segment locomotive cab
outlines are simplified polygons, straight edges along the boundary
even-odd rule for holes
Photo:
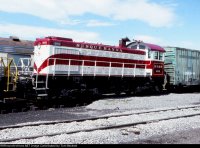
[[[165,50],[161,47],[153,44],[145,43],[141,41],[135,41],[127,45],[127,48],[134,50],[143,51],[145,51],[145,60],[147,63],[145,70],[146,71],[146,75],[151,77],[151,78],[155,84],[155,86],[158,86],[160,90],[162,89],[162,85],[164,85],[164,54]]]
[[[133,42],[127,45],[127,49],[128,48],[135,50],[142,50],[146,52],[146,60],[151,62],[152,71],[151,75],[154,76],[163,76],[164,74],[164,54],[165,50],[161,47],[153,44],[145,43],[140,41],[136,41],[134,42]]]
[[[151,60],[164,62],[164,50],[160,47],[152,44],[144,43],[140,41],[137,41],[133,42],[127,45],[127,49],[128,48],[135,50],[141,50],[146,52],[146,60]]]

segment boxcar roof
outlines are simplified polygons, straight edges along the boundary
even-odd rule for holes
[[[24,40],[20,40],[19,38],[19,40],[12,38],[4,38],[0,37],[0,45],[16,46],[22,46],[33,47],[34,42],[32,41]]]
[[[0,52],[18,53],[19,55],[19,53],[22,54],[33,54],[34,44],[34,42],[32,41],[24,40],[20,40],[20,39],[16,37],[4,38],[0,37]]]

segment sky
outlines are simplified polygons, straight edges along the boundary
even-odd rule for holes
[[[121,38],[128,37],[131,41],[136,40],[141,40],[145,42],[156,44],[162,46],[171,46],[187,48],[200,50],[200,0],[0,0],[0,37],[18,36],[21,39],[34,41],[38,38],[49,36],[57,36],[71,38],[75,41],[81,41],[106,44],[111,45],[118,45],[118,43]]]

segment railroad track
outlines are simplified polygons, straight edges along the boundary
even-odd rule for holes
[[[84,106],[88,104],[87,102],[76,102],[72,100],[71,99],[70,103],[66,103],[66,102],[67,101],[59,99],[61,100],[39,100],[38,102],[36,101],[24,101],[22,106],[21,104],[23,103],[16,101],[15,99],[12,103],[8,103],[8,104],[0,102],[0,114],[17,113],[30,111],[41,110],[45,110],[49,108],[60,108],[69,107]],[[58,102],[60,103],[57,103]]]
[[[66,99],[62,99],[42,100],[25,100],[18,98],[16,99],[6,99],[8,100],[7,102],[9,103],[2,103],[4,102],[0,100],[0,114],[17,113],[31,111],[39,110],[43,110],[49,108],[56,108],[71,107],[79,106],[84,106],[90,103],[91,100],[89,100],[85,102],[80,102],[80,100],[71,100],[67,102],[66,103]],[[129,97],[131,96],[124,94],[126,93],[123,93],[119,96],[112,94],[103,94],[101,99],[110,98],[110,97],[117,98]],[[168,94],[165,92],[163,92],[163,95]],[[142,96],[145,96],[144,93]],[[95,99],[92,100],[95,101]],[[136,96],[138,96],[137,94]],[[138,95],[140,96],[142,95]]]
[[[113,124],[105,126],[89,128],[75,130],[69,131],[57,132],[53,133],[41,134],[29,136],[24,136],[13,138],[0,139],[1,144],[2,143],[7,142],[11,142],[23,139],[34,139],[46,136],[50,137],[51,136],[55,136],[65,134],[73,134],[81,132],[90,132],[98,130],[106,130],[134,126],[142,124],[148,124],[154,122],[158,122],[162,121],[167,120],[182,118],[197,116],[199,116],[200,114],[200,106],[196,105],[197,106],[179,107],[166,109],[156,110],[147,111],[134,113],[124,114],[113,115],[107,116],[97,117],[91,118],[87,118],[75,120],[65,120],[52,122],[38,123],[25,125],[21,125],[7,126],[0,127],[0,134],[2,130],[11,129],[21,128],[28,127],[44,125],[55,125],[57,124],[64,123],[83,122],[87,120],[92,121],[93,121],[101,119],[118,118],[126,116],[140,115],[144,114],[159,113],[163,113],[169,111],[180,111],[180,112],[185,110],[194,109],[194,113],[178,115],[175,116],[165,117],[162,116],[161,118],[151,119],[139,121],[131,122],[122,124],[118,124],[114,125]]]

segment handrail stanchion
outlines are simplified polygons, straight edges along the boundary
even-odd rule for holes
[[[111,74],[111,63],[110,61],[109,70],[109,78]]]
[[[83,59],[82,64],[82,77],[84,73],[84,65],[85,61]]]
[[[124,75],[124,64],[123,62],[122,73],[122,78]]]
[[[68,72],[68,77],[70,76],[70,72],[71,68],[70,70],[71,66],[71,59],[69,59],[69,63]]]
[[[38,79],[38,67],[37,69],[36,80],[35,84],[36,82],[36,87],[37,89]]]
[[[56,58],[54,58],[54,67],[53,76],[55,76],[56,66]]]
[[[47,64],[48,70],[46,78],[46,89],[48,89],[48,79],[50,71],[49,60],[49,58]]]
[[[94,73],[94,78],[96,75],[96,60],[95,62]]]
[[[136,68],[136,64],[134,64],[134,78],[135,76]]]

